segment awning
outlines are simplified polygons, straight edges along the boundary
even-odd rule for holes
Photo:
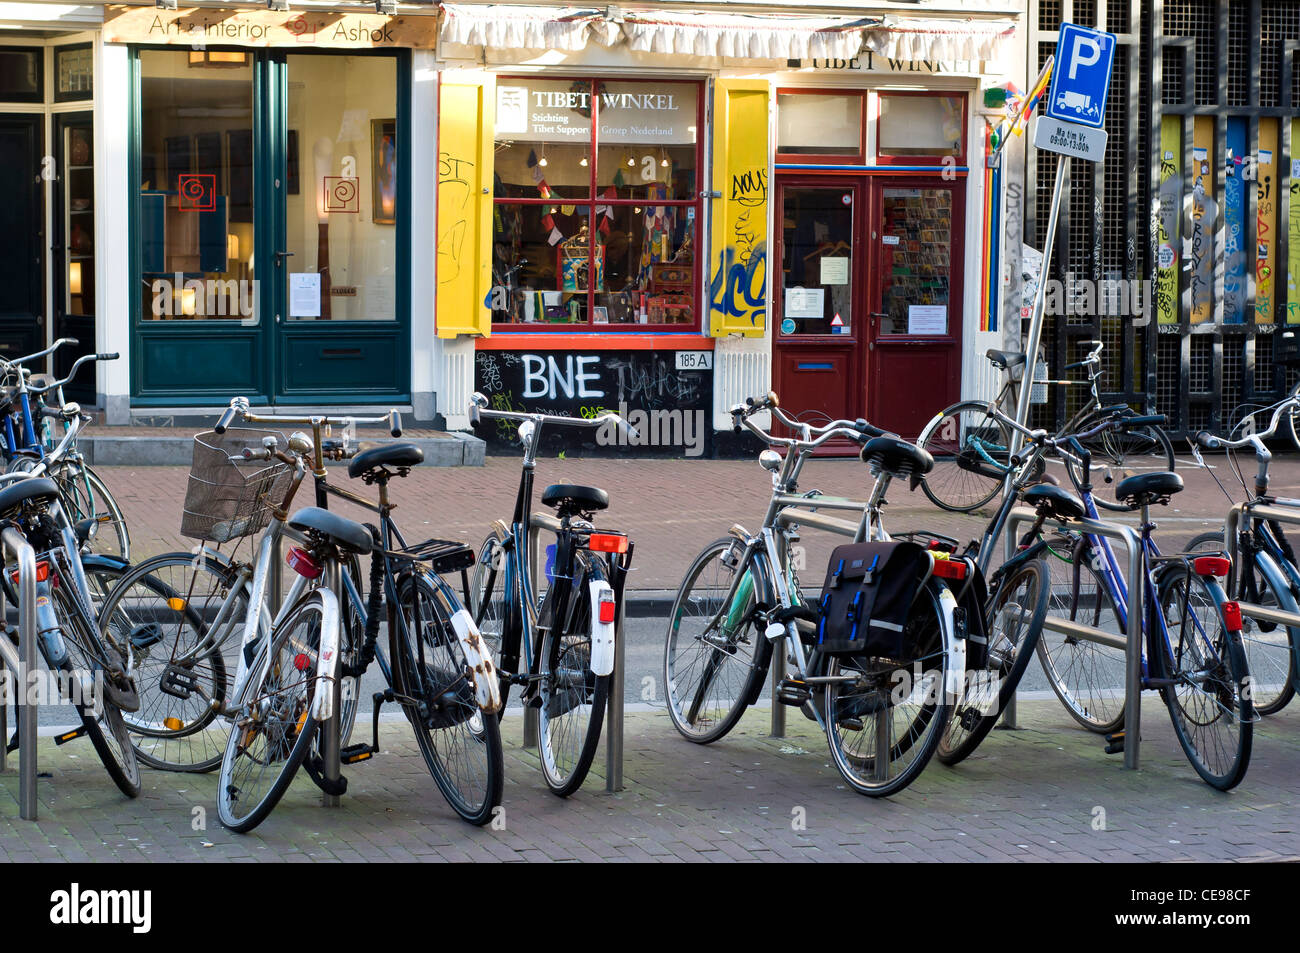
[[[670,12],[625,12],[622,18],[622,34],[629,48],[637,51],[667,54],[777,60],[820,58],[850,59],[861,51],[863,27],[879,23],[879,18],[772,16],[708,13],[697,14]]]
[[[865,46],[875,53],[896,59],[914,61],[918,60],[946,62],[996,60],[1002,55],[1002,44],[1014,37],[1015,22],[1008,19],[986,20],[957,20],[888,16],[880,23],[868,27],[865,32]]]
[[[502,50],[514,49],[579,51],[586,48],[591,30],[595,27],[604,35],[610,26],[605,18],[605,8],[568,6],[564,7],[491,4],[443,3],[439,39],[441,43]]]

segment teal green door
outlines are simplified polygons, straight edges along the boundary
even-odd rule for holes
[[[141,292],[133,328],[133,403],[140,406],[218,405],[236,394],[267,404],[400,403],[409,399],[408,238],[404,153],[406,60],[397,56],[170,50],[140,50],[137,60],[138,191],[133,258]]]

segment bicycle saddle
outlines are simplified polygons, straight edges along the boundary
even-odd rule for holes
[[[540,500],[544,505],[562,510],[578,510],[587,512],[606,509],[609,504],[608,494],[603,489],[579,485],[557,484],[545,487]]]
[[[386,467],[407,468],[421,464],[425,458],[422,449],[411,443],[391,443],[371,447],[360,452],[348,463],[348,477],[356,478],[370,471]]]
[[[1024,492],[1023,499],[1025,503],[1044,515],[1064,520],[1075,520],[1084,518],[1086,514],[1083,504],[1075,495],[1058,486],[1044,483],[1033,486]]]
[[[898,437],[881,436],[871,439],[863,447],[860,453],[861,459],[875,470],[883,471],[895,476],[904,476],[923,475],[933,468],[934,460],[930,453]]]
[[[57,485],[51,480],[47,478],[32,478],[17,481],[8,485],[5,489],[0,490],[0,514],[6,513],[21,503],[30,499],[39,498],[43,500],[57,499],[59,492]]]
[[[1170,471],[1160,471],[1134,475],[1126,478],[1115,487],[1116,500],[1134,509],[1154,503],[1168,503],[1171,497],[1184,488],[1183,480],[1177,473]]]
[[[1025,355],[996,349],[989,349],[986,353],[987,358],[995,368],[1002,369],[1022,365],[1025,361]]]
[[[287,522],[288,527],[301,532],[307,532],[326,537],[330,542],[347,551],[361,555],[368,554],[373,547],[373,539],[369,530],[362,524],[345,518],[324,509],[315,507],[307,507],[293,514]]]

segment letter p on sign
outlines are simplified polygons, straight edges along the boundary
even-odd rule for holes
[[[1080,66],[1094,66],[1099,62],[1101,54],[1101,44],[1094,38],[1083,35],[1076,35],[1074,38],[1073,49],[1070,61],[1069,72],[1070,79],[1076,79]]]

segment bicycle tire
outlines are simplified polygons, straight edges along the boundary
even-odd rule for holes
[[[101,607],[98,622],[102,632],[114,631],[117,642],[130,645],[141,703],[140,710],[125,717],[138,758],[149,767],[176,772],[201,773],[215,770],[221,763],[227,740],[210,730],[219,719],[212,702],[225,706],[236,669],[247,604],[246,590],[240,587],[221,622],[221,632],[211,630],[240,580],[230,567],[211,556],[177,552],[152,557],[124,573]],[[195,690],[163,691],[162,681],[170,665],[196,680]],[[198,657],[192,654],[203,641],[214,641],[213,649]]]
[[[504,717],[512,673],[506,671],[500,666],[505,619],[505,600],[504,569],[507,555],[499,539],[491,534],[484,541],[479,550],[470,586],[471,598],[470,610],[479,628],[481,637],[499,674],[502,705],[497,714],[498,722]]]
[[[1072,718],[1090,731],[1107,734],[1117,731],[1124,722],[1126,653],[1122,650],[1095,642],[1078,640],[1044,628],[1035,649],[1049,684]],[[1077,549],[1072,538],[1054,537],[1048,541],[1047,563],[1052,580],[1048,614],[1104,629],[1122,637],[1119,615],[1111,594],[1087,555],[1091,549]],[[1085,557],[1080,569],[1079,599],[1073,602],[1073,554],[1077,551]]]
[[[399,623],[390,622],[390,642],[396,692],[404,698],[403,709],[412,726],[425,763],[448,804],[465,820],[479,827],[491,820],[502,799],[504,779],[504,763],[499,721],[481,711],[468,676],[468,662],[451,623],[451,616],[460,606],[439,590],[422,572],[402,575],[397,584]]]
[[[1289,414],[1285,415],[1286,423],[1292,442],[1294,449],[1300,452],[1300,425],[1297,424],[1297,417],[1300,417],[1300,410],[1294,410]],[[1300,383],[1297,383],[1289,392],[1288,397],[1293,398],[1300,394]]]
[[[600,738],[611,679],[609,675],[597,676],[591,671],[592,637],[592,616],[587,581],[604,579],[597,560],[583,552],[574,555],[579,564],[578,582],[570,587],[566,612],[571,624],[562,634],[554,624],[546,630],[541,646],[539,680],[540,701],[538,730],[539,756],[543,775],[550,790],[558,796],[567,797],[581,786],[592,765]]]
[[[957,460],[968,435],[995,433],[992,450],[985,445],[985,451],[1004,466],[1008,465],[1011,434],[1005,424],[988,413],[988,404],[976,401],[963,401],[944,409],[927,423],[917,441],[917,446],[929,452],[934,459],[934,467],[921,478],[921,486],[926,496],[938,506],[951,512],[970,512],[988,504],[1002,492],[1002,476],[994,477],[959,467]],[[988,466],[981,456],[971,462]],[[960,416],[968,412],[971,418]]]
[[[773,649],[770,641],[758,630],[752,615],[755,605],[766,597],[767,585],[757,558],[752,562],[750,572],[756,575],[748,595],[736,594],[746,602],[729,616],[735,621],[733,627],[720,636],[718,644],[703,642],[708,624],[728,592],[735,565],[727,566],[723,558],[738,558],[744,547],[738,539],[727,537],[708,544],[692,562],[678,590],[667,623],[663,674],[668,713],[680,735],[693,742],[706,745],[725,736],[737,723],[764,683]],[[710,569],[715,573],[704,585],[696,586]]]
[[[282,798],[310,750],[320,724],[310,711],[320,682],[319,659],[324,611],[321,590],[305,593],[271,633],[250,670],[259,680],[250,683],[241,697],[241,711],[234,717],[221,765],[218,784],[218,813],[222,824],[236,833],[247,833],[263,822]],[[267,784],[261,784],[266,770],[274,771]],[[252,777],[259,764],[265,770]]]
[[[1050,590],[1050,570],[1041,559],[1027,561],[1002,582],[991,596],[985,613],[989,617],[987,663],[984,669],[968,670],[965,691],[961,702],[955,706],[936,755],[941,764],[953,766],[972,754],[992,729],[1014,694],[1034,654],[1047,613]],[[998,685],[996,699],[991,697],[991,684]]]
[[[68,462],[56,469],[52,476],[60,486],[62,499],[68,510],[69,518],[72,523],[91,518],[102,519],[90,544],[93,551],[118,556],[126,560],[130,560],[130,537],[125,517],[119,505],[103,480],[89,465]]]
[[[1300,650],[1300,630],[1254,619],[1243,614],[1242,641],[1246,656],[1246,665],[1252,677],[1252,699],[1256,712],[1265,716],[1275,714],[1285,708],[1294,697],[1297,671],[1296,655]],[[1256,570],[1255,577],[1258,604],[1296,612],[1295,596],[1289,589],[1279,594],[1265,574]],[[1211,531],[1194,537],[1187,545],[1186,552],[1224,552],[1223,533]],[[1245,598],[1244,580],[1238,583],[1237,598]],[[1280,645],[1277,636],[1279,632],[1285,633],[1285,639]]]
[[[1189,761],[1204,781],[1219,790],[1230,790],[1241,782],[1248,770],[1253,739],[1252,706],[1242,697],[1250,681],[1242,642],[1226,630],[1219,607],[1226,598],[1217,582],[1195,574],[1182,562],[1169,563],[1157,576],[1156,587],[1171,639],[1157,649],[1163,654],[1162,675],[1176,683],[1159,689],[1169,710],[1175,733]],[[1198,594],[1193,603],[1192,590]]]
[[[1091,453],[1091,469],[1094,476],[1092,494],[1094,502],[1102,509],[1118,512],[1128,512],[1131,507],[1113,499],[1114,488],[1125,478],[1139,472],[1161,470],[1172,472],[1176,467],[1172,444],[1163,429],[1154,425],[1145,425],[1124,431],[1106,431],[1081,442]],[[1076,432],[1081,433],[1110,418],[1109,414],[1099,410],[1087,416],[1077,425]],[[1066,457],[1065,465],[1073,485],[1082,493],[1083,474],[1075,461]],[[1095,479],[1098,472],[1102,475],[1100,483]]]
[[[826,735],[836,769],[855,792],[873,797],[887,797],[904,789],[920,775],[938,748],[953,708],[947,688],[951,684],[950,657],[944,649],[942,613],[935,584],[927,584],[914,602],[904,627],[904,644],[910,648],[907,659],[885,660],[863,654],[831,657],[825,674],[832,677],[855,672],[858,679],[852,692],[845,691],[849,683],[829,682],[824,693]],[[918,685],[911,679],[915,664],[924,675]],[[910,753],[911,758],[892,774],[891,767]],[[869,749],[851,744],[856,739],[868,739]],[[908,685],[907,694],[899,698],[899,686]],[[906,680],[900,683],[899,672]],[[938,660],[937,672],[932,666]]]

